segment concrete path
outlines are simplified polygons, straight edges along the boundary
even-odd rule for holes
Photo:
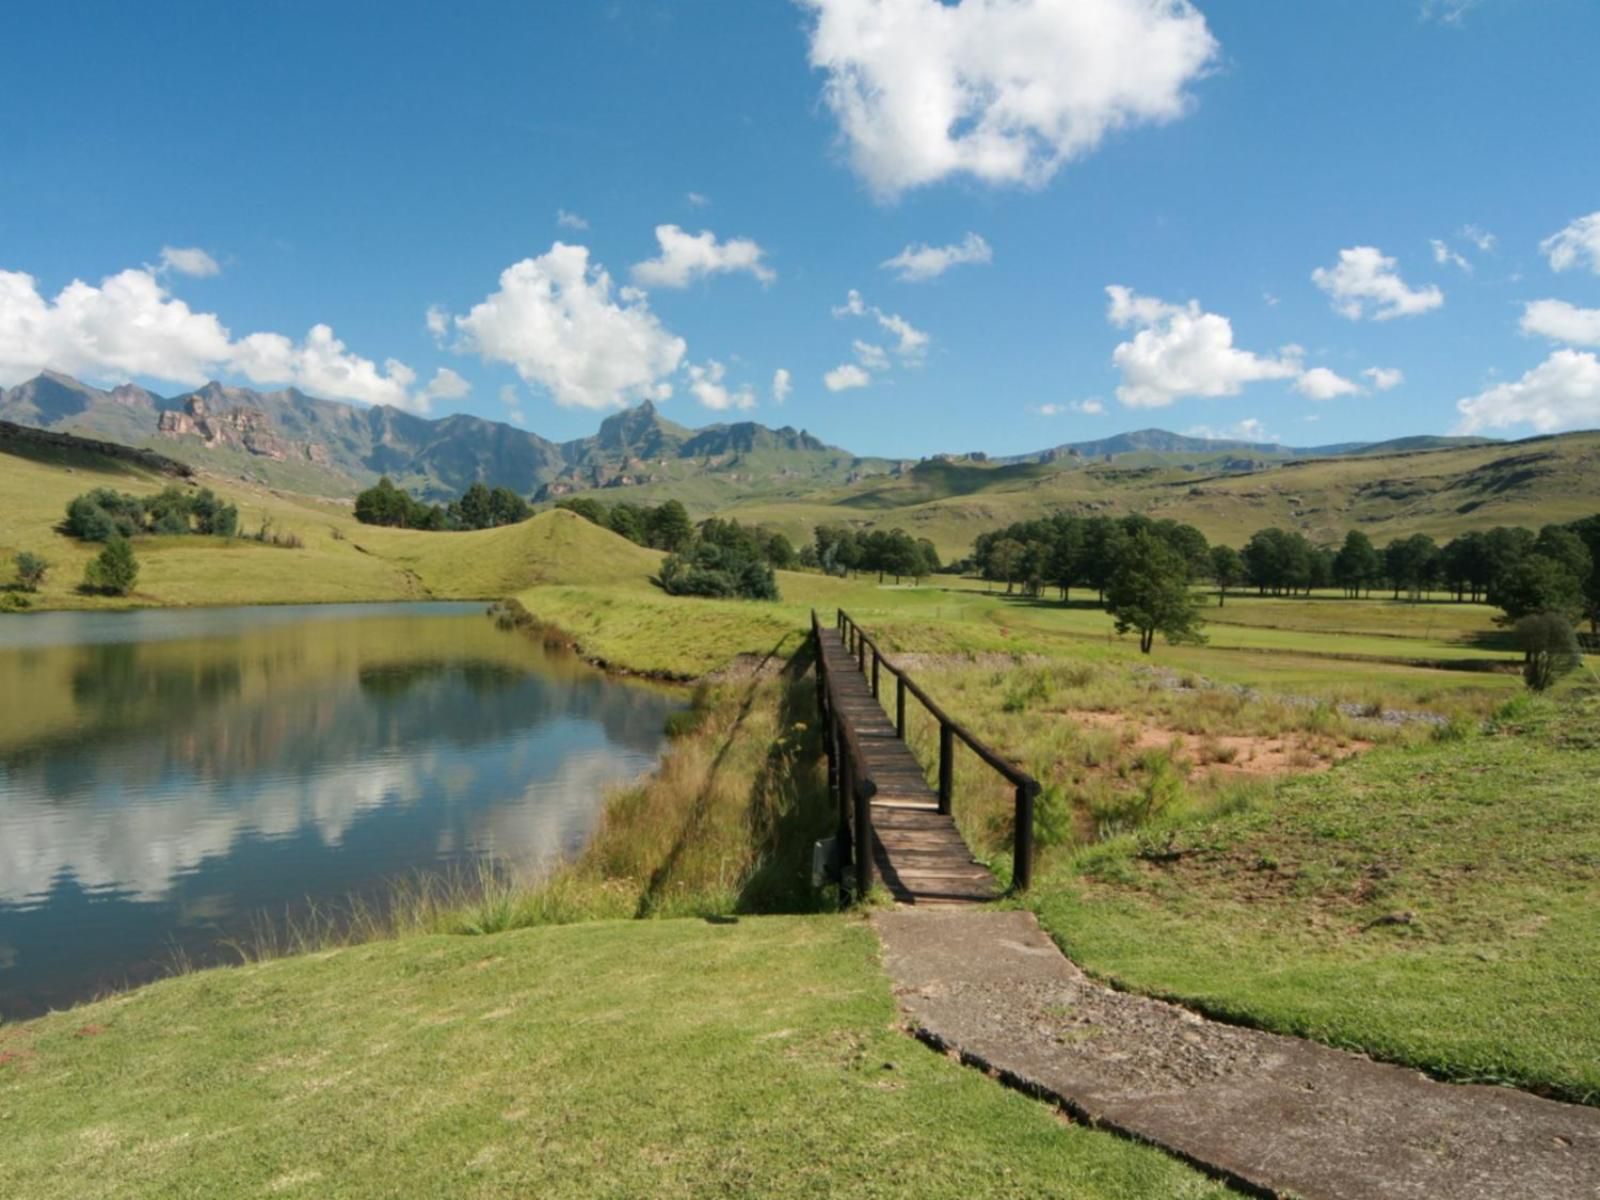
[[[1593,1200],[1600,1197],[1600,1109],[1557,1103],[1511,1089],[1438,1083],[1416,1072],[1292,1038],[1221,1024],[1169,1004],[1116,991],[1090,980],[1062,954],[1027,912],[895,910],[872,916],[898,997],[918,1036],[1033,1094],[1055,1100],[1084,1120],[1146,1140],[1253,1191],[1308,1199]]]

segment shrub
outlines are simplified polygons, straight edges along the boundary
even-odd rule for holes
[[[1530,689],[1537,692],[1545,691],[1561,676],[1575,669],[1582,661],[1573,624],[1565,615],[1557,612],[1542,612],[1522,617],[1516,624],[1514,631],[1516,644],[1524,653],[1524,680]]]
[[[45,579],[49,569],[49,563],[40,556],[25,551],[17,554],[15,558],[15,566],[18,583],[25,592],[36,592]]]
[[[84,585],[87,589],[115,595],[126,595],[131,592],[138,576],[139,569],[130,541],[120,536],[113,536],[97,558],[91,561],[86,567]]]
[[[669,555],[656,582],[668,594],[764,600],[778,600],[778,593],[775,575],[771,567],[743,544],[722,545],[702,539],[684,551]]]

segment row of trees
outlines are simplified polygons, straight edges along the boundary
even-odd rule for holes
[[[678,500],[668,500],[657,506],[642,505],[629,501],[621,501],[609,506],[589,497],[577,497],[559,501],[557,507],[569,510],[640,545],[669,552],[683,551],[695,538],[695,528],[684,506]]]
[[[232,537],[238,531],[238,513],[236,507],[224,502],[206,487],[192,493],[176,486],[170,486],[154,496],[138,497],[109,488],[96,488],[71,500],[66,509],[65,532],[84,541],[105,542],[118,537],[126,539],[148,534],[171,535],[199,534]]]
[[[354,514],[361,523],[431,531],[456,531],[492,528],[521,522],[532,516],[532,509],[525,499],[505,486],[490,487],[480,482],[471,484],[461,496],[445,505],[424,503],[397,486],[386,475],[374,486],[359,493],[355,502]]]
[[[862,572],[875,573],[881,583],[886,576],[893,576],[898,584],[904,577],[919,580],[941,570],[939,555],[932,542],[926,539],[916,539],[900,528],[859,532],[837,524],[815,527],[813,542],[800,552],[800,565],[841,576]]]
[[[701,522],[690,541],[668,555],[656,582],[670,594],[776,601],[779,597],[773,553],[775,539],[771,531],[742,525],[735,520],[712,518]],[[780,558],[793,559],[793,552],[786,538],[776,535],[781,541]]]
[[[1365,533],[1353,529],[1338,547],[1316,545],[1299,532],[1273,528],[1259,530],[1238,550],[1224,545],[1210,546],[1200,530],[1185,523],[1133,515],[1121,518],[1058,516],[1015,524],[977,537],[972,558],[960,565],[1032,596],[1054,587],[1066,601],[1073,587],[1091,588],[1105,601],[1109,584],[1135,538],[1144,533],[1163,545],[1191,580],[1209,580],[1217,585],[1220,604],[1232,589],[1251,585],[1261,594],[1308,595],[1318,589],[1338,587],[1349,597],[1369,596],[1377,587],[1416,599],[1442,589],[1461,601],[1485,600],[1504,610],[1508,622],[1538,612],[1559,612],[1600,625],[1600,514],[1568,525],[1549,525],[1537,532],[1512,526],[1464,534],[1441,547],[1425,534],[1395,539],[1380,550]]]

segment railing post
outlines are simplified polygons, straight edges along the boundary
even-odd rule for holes
[[[897,736],[903,741],[906,736],[906,688],[903,674],[896,676],[896,724]]]
[[[1015,836],[1012,886],[1014,891],[1027,891],[1031,885],[1034,833],[1034,802],[1039,790],[1038,782],[1030,780],[1016,786]]]
[[[858,626],[857,631],[857,652],[858,668],[864,675],[866,672],[866,642]]]
[[[857,786],[853,784],[855,811],[856,840],[854,848],[855,854],[856,899],[863,899],[871,891],[873,876],[873,859],[870,806],[873,789],[871,785]]]
[[[940,814],[949,815],[952,810],[954,741],[953,730],[947,722],[940,720],[938,805]]]
[[[842,880],[844,863],[853,859],[854,838],[851,827],[851,813],[853,785],[853,767],[847,742],[836,721],[833,734],[837,757],[838,836]]]
[[[880,692],[880,669],[881,657],[875,645],[872,654],[872,666],[871,681],[873,698],[878,700]]]

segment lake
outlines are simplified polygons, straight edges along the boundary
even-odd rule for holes
[[[517,632],[501,631],[477,604],[414,604],[62,613],[0,617],[0,1019],[17,1019],[169,973],[180,951],[199,964],[227,960],[226,940],[246,935],[259,919],[382,890],[385,881],[417,871],[472,869],[485,860],[537,869],[581,848],[594,830],[607,790],[649,771],[663,749],[665,720],[681,702],[662,690],[618,682]]]

